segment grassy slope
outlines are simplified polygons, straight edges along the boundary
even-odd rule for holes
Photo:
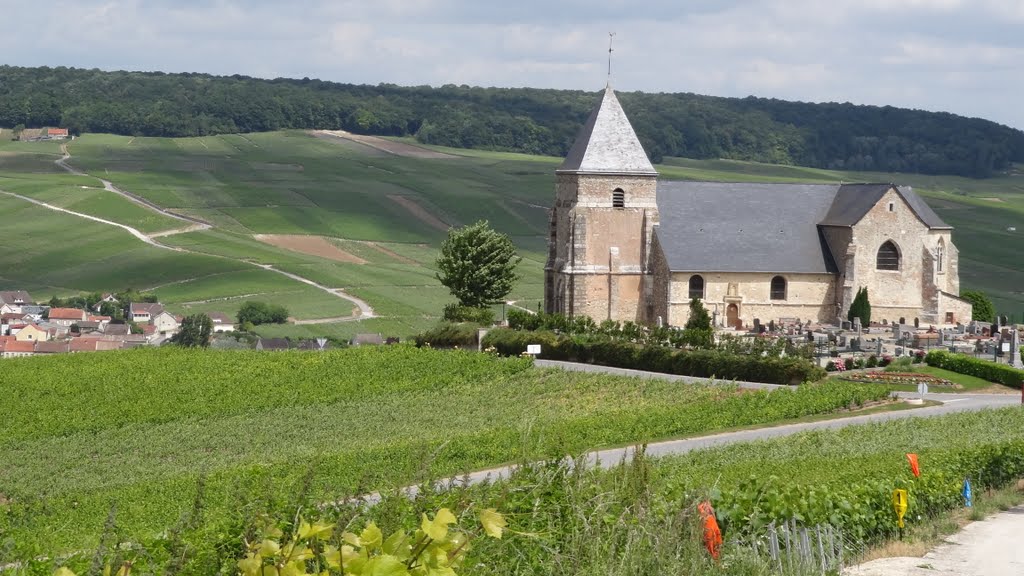
[[[404,196],[444,223],[463,224],[487,217],[500,230],[513,235],[526,259],[520,269],[523,279],[509,298],[533,304],[542,296],[542,267],[545,254],[546,206],[550,204],[553,171],[560,159],[498,152],[447,149],[453,159],[431,160],[397,157],[351,143],[320,140],[298,131],[182,139],[134,138],[90,134],[71,143],[72,164],[164,206],[209,220],[217,229],[162,238],[162,242],[191,250],[266,263],[368,299],[383,318],[361,323],[263,328],[265,335],[332,335],[342,337],[369,330],[405,336],[432,324],[449,297],[434,277],[433,260],[443,233],[415,216],[391,197]],[[929,176],[852,173],[721,160],[701,161],[669,158],[659,169],[663,178],[805,182],[890,181],[914,185],[946,220],[955,226],[963,288],[981,288],[990,294],[1000,310],[1024,318],[1024,271],[1017,261],[1018,233],[1007,232],[1007,227],[1024,224],[1024,177],[1014,173],[987,180]],[[101,276],[75,280],[76,266],[57,284],[32,267],[6,266],[13,257],[0,255],[0,283],[5,287],[44,287],[49,291],[122,288],[128,283],[143,288],[196,279],[187,285],[157,290],[176,312],[216,310],[233,313],[248,295],[288,306],[300,318],[342,316],[350,311],[347,303],[268,272],[244,272],[207,281],[212,271],[174,265],[164,275],[166,281],[150,281],[147,273],[133,274],[130,266],[103,285]],[[54,172],[59,149],[54,143],[23,144],[6,142],[0,144],[0,187],[151,231],[176,224],[108,193],[79,186],[96,186],[96,180]],[[276,248],[252,239],[254,233],[321,234],[338,239],[339,246],[368,260],[368,265],[343,264]],[[48,223],[29,232],[35,245],[43,238],[66,237],[68,229]],[[367,246],[366,241],[379,242],[405,258],[397,258]]]
[[[529,368],[529,361],[397,346],[318,353],[258,353],[144,349],[105,354],[26,358],[6,361],[0,376],[0,411],[7,415],[0,428],[0,492],[19,502],[45,498],[45,504],[14,537],[42,539],[50,549],[92,545],[112,502],[118,503],[120,525],[129,534],[151,533],[172,524],[191,502],[199,473],[208,475],[209,514],[228,514],[222,506],[235,486],[266,478],[279,487],[306,474],[315,462],[314,487],[326,497],[412,482],[424,465],[443,475],[491,466],[519,458],[540,458],[625,442],[697,433],[830,411],[859,396],[861,402],[889,394],[875,386],[813,387],[777,393],[737,393],[736,389]],[[75,531],[58,530],[58,526],[75,526]],[[6,519],[0,514],[0,535]]]

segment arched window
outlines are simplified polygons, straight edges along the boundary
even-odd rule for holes
[[[786,300],[787,294],[787,281],[781,276],[775,276],[771,281],[770,296],[771,300]]]
[[[937,272],[941,273],[944,272],[944,267],[945,249],[944,240],[940,238],[936,251],[936,266]]]
[[[704,290],[705,286],[704,279],[699,275],[693,275],[689,280],[689,297],[691,300],[695,298],[704,299]]]
[[[900,260],[899,252],[895,244],[891,241],[887,241],[881,245],[878,251],[876,261],[876,269],[881,270],[899,270]]]
[[[625,204],[625,194],[624,190],[620,188],[616,188],[613,192],[612,197],[612,203],[614,208],[624,208]]]

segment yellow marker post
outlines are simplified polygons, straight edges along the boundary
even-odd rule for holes
[[[902,539],[902,530],[904,527],[904,517],[908,507],[908,494],[906,489],[895,489],[892,494],[893,507],[898,520],[897,525],[900,530],[900,535]]]

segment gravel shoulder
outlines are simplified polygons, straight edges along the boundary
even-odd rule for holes
[[[973,522],[921,557],[901,557],[880,559],[849,568],[842,573],[846,576],[933,576],[946,575],[971,576],[1018,576],[1024,573],[1024,548],[1018,544],[1024,531],[1024,506],[1019,506],[981,521]]]

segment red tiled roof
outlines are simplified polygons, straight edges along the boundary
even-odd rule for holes
[[[112,319],[110,316],[88,315],[88,321],[97,322],[108,322]]]
[[[70,344],[70,352],[93,352],[97,350],[97,344],[98,340],[92,339],[73,339]]]
[[[50,136],[68,136],[68,129],[62,128],[48,128],[46,133]]]
[[[50,319],[71,320],[83,320],[86,316],[85,311],[79,309],[69,308],[51,308],[48,316]]]
[[[35,342],[29,341],[24,341],[10,340],[4,343],[0,343],[0,351],[14,353],[30,353],[34,351]]]

